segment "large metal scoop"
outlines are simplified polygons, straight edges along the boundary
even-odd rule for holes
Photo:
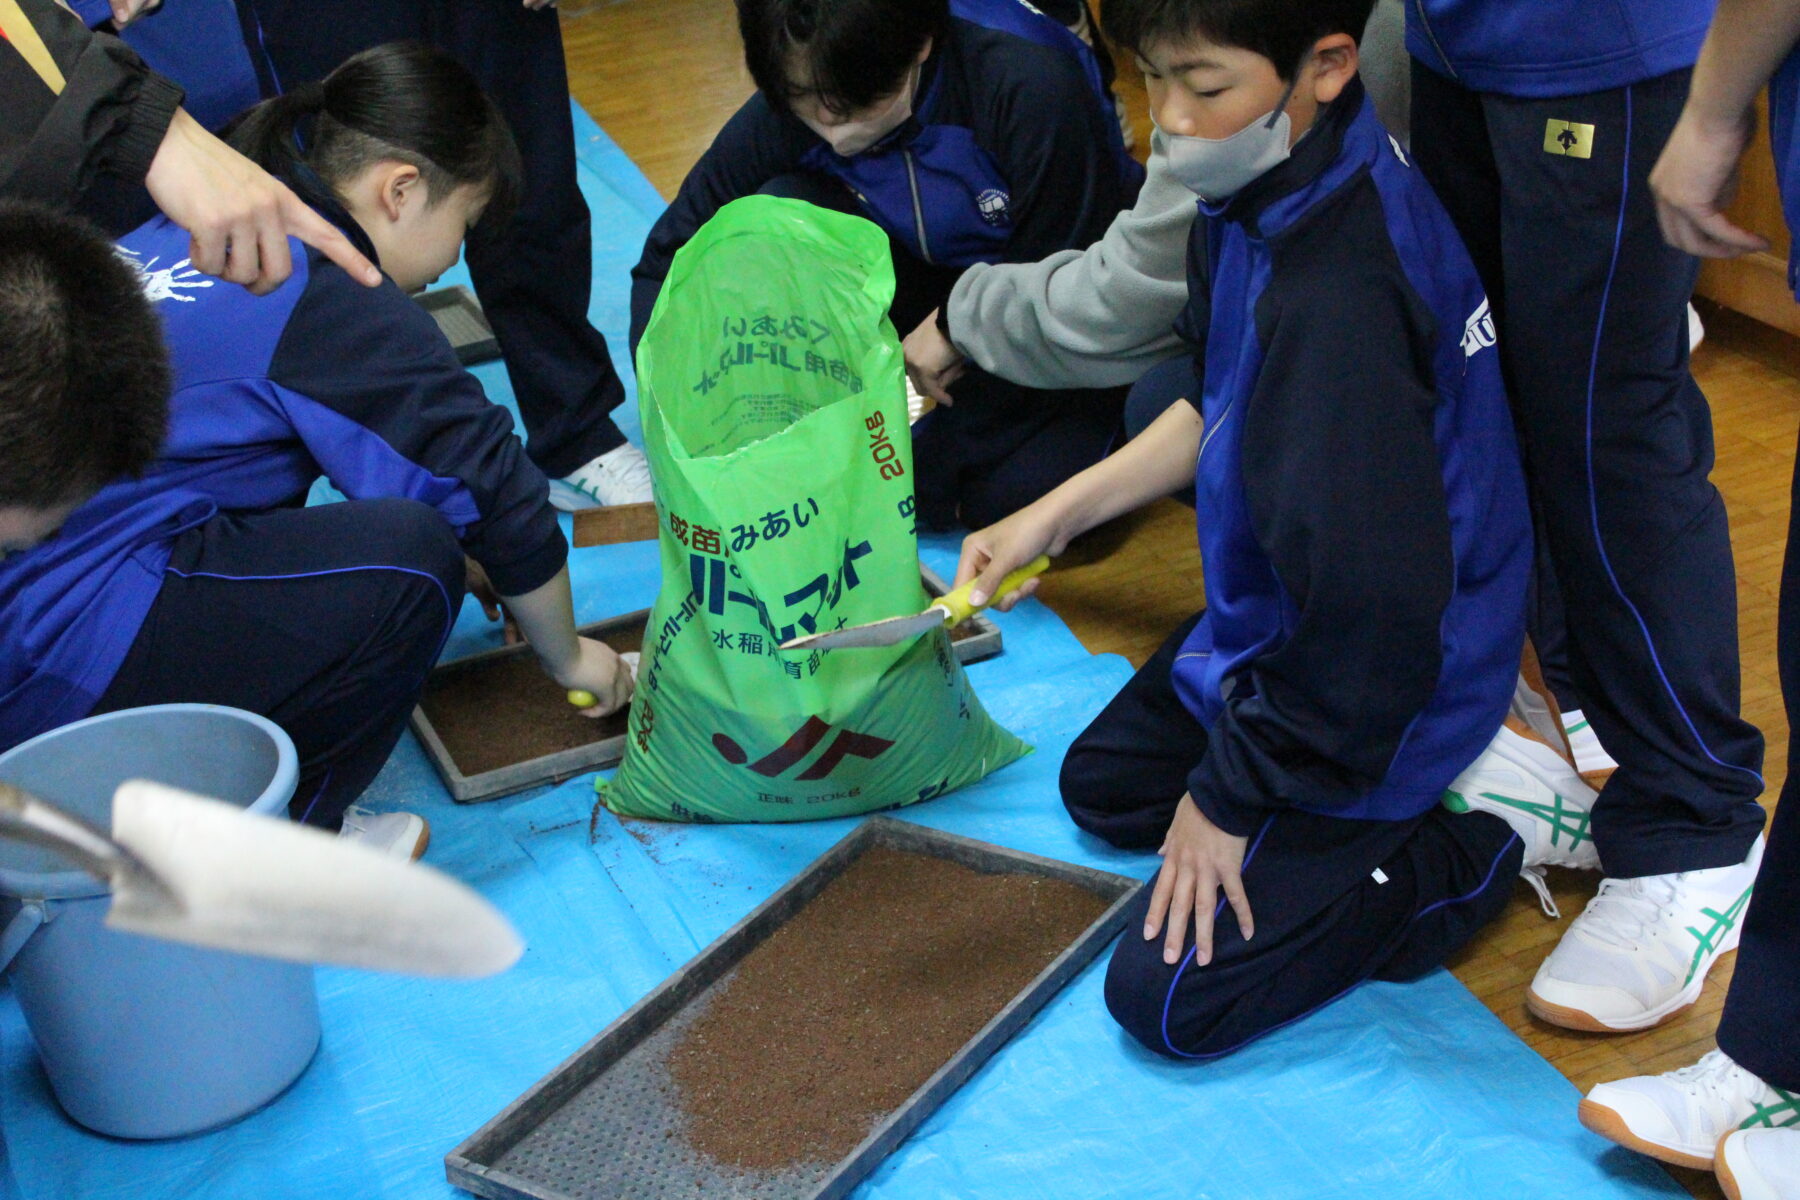
[[[114,929],[245,954],[434,976],[481,977],[504,971],[522,955],[523,943],[502,914],[469,887],[421,864],[400,862],[368,847],[316,830],[153,783],[131,780],[114,795],[112,836],[10,785],[0,784],[0,836],[29,842],[51,850],[112,887],[112,902],[105,923]]]

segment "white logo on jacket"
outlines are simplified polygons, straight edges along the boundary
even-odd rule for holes
[[[137,253],[123,247],[114,247],[121,258],[136,271],[142,289],[148,301],[154,304],[166,300],[194,303],[197,297],[179,294],[181,291],[213,287],[215,282],[191,267],[191,260],[185,257],[167,268],[153,270],[160,257],[144,262]]]
[[[1462,344],[1466,357],[1471,357],[1483,349],[1495,346],[1498,338],[1487,299],[1484,297],[1479,306],[1466,321]]]
[[[990,225],[999,226],[1008,222],[1010,198],[1007,193],[998,189],[988,189],[978,195],[976,203],[983,220]]]

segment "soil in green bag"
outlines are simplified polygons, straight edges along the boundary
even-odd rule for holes
[[[604,718],[588,719],[567,702],[566,692],[544,673],[535,656],[527,650],[473,667],[451,666],[432,672],[420,704],[459,772],[469,777],[626,734],[630,706]],[[620,652],[641,650],[644,629],[638,627],[591,634]]]
[[[833,1162],[846,1156],[1105,911],[1111,901],[1069,882],[1025,874],[986,874],[944,859],[879,846],[866,852],[729,974],[669,1057],[691,1145],[722,1164],[742,1169],[779,1170],[810,1162]]]

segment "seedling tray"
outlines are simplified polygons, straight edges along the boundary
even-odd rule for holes
[[[1138,880],[1023,853],[885,817],[871,817],[448,1155],[445,1168],[450,1183],[489,1200],[647,1200],[734,1197],[750,1200],[820,1200],[845,1196],[1087,964],[1121,929]],[[803,1164],[777,1172],[743,1172],[721,1167],[689,1146],[682,1131],[684,1118],[667,1077],[667,1059],[700,1009],[730,972],[860,856],[875,846],[944,858],[984,873],[1023,873],[1064,880],[1112,901],[1102,914],[848,1155],[833,1164]]]
[[[466,286],[452,285],[423,293],[416,300],[434,319],[465,367],[501,357],[498,341],[477,299]]]
[[[619,763],[625,749],[624,732],[583,745],[472,774],[462,772],[421,703],[412,710],[411,726],[455,802],[470,803],[491,799],[542,784],[549,784]],[[489,670],[513,660],[523,660],[533,653],[527,645],[501,647],[435,667],[426,684],[426,696],[456,677]],[[642,610],[581,627],[580,634],[609,642],[622,635],[641,641],[650,610]],[[549,694],[561,697],[561,689],[545,676],[540,682]]]

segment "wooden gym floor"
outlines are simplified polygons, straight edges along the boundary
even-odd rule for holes
[[[1738,574],[1744,715],[1764,730],[1768,742],[1765,804],[1772,805],[1784,778],[1787,739],[1775,663],[1776,605],[1800,410],[1800,347],[1735,315],[1707,310],[1709,338],[1694,357],[1694,371],[1714,406],[1718,466],[1714,478],[1729,503]],[[671,196],[719,128],[753,90],[742,61],[731,0],[570,0],[562,9],[572,92],[665,196]],[[1685,1065],[1713,1047],[1712,1033],[1736,955],[1716,967],[1701,1001],[1676,1021],[1640,1034],[1611,1038],[1567,1032],[1534,1020],[1524,1009],[1524,993],[1536,966],[1592,892],[1595,879],[1559,871],[1551,879],[1563,920],[1550,922],[1522,883],[1512,909],[1450,964],[1456,975],[1522,1038],[1584,1090],[1599,1081]],[[1168,500],[1089,535],[1059,562],[1039,593],[1092,651],[1118,653],[1140,665],[1175,625],[1200,606],[1202,593],[1191,511]],[[1148,121],[1141,81],[1127,69],[1120,71],[1120,92],[1137,119],[1139,147],[1146,145]],[[1699,1197],[1720,1195],[1710,1175],[1674,1170]]]

